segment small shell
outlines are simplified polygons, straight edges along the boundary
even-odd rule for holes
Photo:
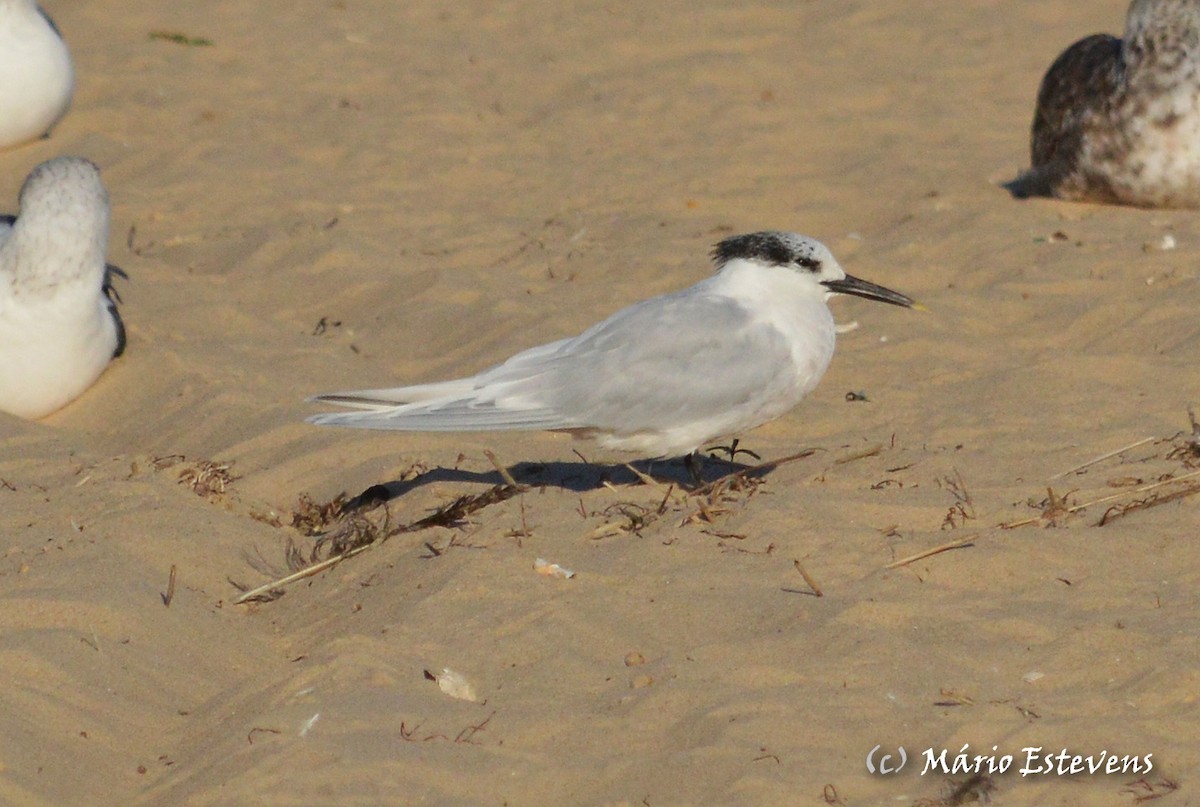
[[[305,738],[312,728],[313,728],[320,718],[320,712],[314,714],[302,723],[298,735]]]
[[[559,565],[556,563],[551,563],[542,558],[537,558],[534,563],[533,567],[535,571],[541,575],[569,579],[575,577],[575,572]]]
[[[1144,252],[1161,251],[1170,251],[1176,249],[1178,245],[1174,236],[1168,233],[1163,235],[1158,241],[1148,242],[1143,243],[1142,248]]]
[[[478,702],[478,697],[473,687],[463,675],[448,668],[443,668],[441,674],[434,676],[440,690],[451,697],[458,699]]]

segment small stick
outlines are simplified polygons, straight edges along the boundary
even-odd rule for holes
[[[1193,485],[1159,496],[1155,496],[1142,500],[1136,500],[1127,504],[1112,506],[1105,512],[1096,526],[1104,526],[1112,521],[1138,510],[1145,509],[1196,494],[1200,492],[1200,485]]]
[[[275,589],[317,574],[342,562],[372,547],[376,543],[368,543],[353,548],[342,554],[334,556],[279,579],[250,590],[242,594],[233,601],[234,604],[241,604],[266,594]]]
[[[485,450],[484,452],[505,483],[511,487],[520,490],[525,489],[525,486],[517,483],[510,473],[498,460],[495,454],[490,450]]]
[[[823,591],[817,583],[803,566],[799,560],[794,560],[794,566],[816,597],[823,597]]]
[[[914,554],[888,564],[883,567],[888,570],[898,568],[928,557],[947,551],[972,545],[979,536],[977,533]]]
[[[689,496],[701,496],[709,494],[720,485],[736,478],[746,478],[753,474],[761,474],[773,470],[779,466],[805,458],[815,453],[819,449],[809,448],[794,454],[778,459],[760,463],[754,466],[742,469],[720,477],[713,481],[687,492]]]
[[[173,599],[176,583],[177,567],[173,563],[170,568],[168,585],[165,593],[160,595],[163,602],[164,606],[169,608]]]
[[[1160,482],[1144,485],[1134,490],[1124,490],[1117,494],[1095,498],[1091,501],[1080,504],[1067,508],[1067,513],[1077,513],[1086,507],[1090,507],[1094,504],[1102,504],[1120,498],[1137,494],[1144,494],[1147,490],[1151,490],[1192,478],[1200,475],[1200,471],[1194,471],[1190,473],[1184,473],[1182,477],[1176,477],[1172,479],[1164,479]]]
[[[1084,463],[1049,477],[1051,480],[1066,476],[1084,469],[1103,461],[1111,458],[1155,440],[1155,437],[1147,437],[1124,447],[1107,453],[1093,459]]]
[[[638,478],[643,485],[651,487],[660,488],[662,487],[662,483],[647,474],[640,471],[630,464],[626,463],[625,467]]]
[[[1124,491],[1106,496],[1067,508],[1066,513],[1072,514],[1088,507],[1128,496],[1131,497],[1160,487],[1189,479],[1200,475],[1200,470],[1182,476],[1164,480],[1137,488],[1137,489]],[[1008,523],[999,525],[1001,529],[1011,529],[1035,523],[1040,520],[1042,516],[1035,516],[1016,522]]]
[[[1200,470],[1182,476],[1164,480],[1140,487],[1132,491],[1125,491],[1100,498],[1089,502],[1071,507],[1068,511],[1072,513],[1085,508],[1089,506],[1148,491],[1170,484],[1183,481],[1200,475]]]
[[[244,593],[234,600],[234,604],[241,604],[271,592],[286,585],[319,573],[386,541],[396,535],[418,531],[434,526],[446,526],[459,519],[493,504],[504,501],[529,489],[519,485],[497,485],[483,493],[473,496],[462,496],[431,515],[411,523],[389,528],[385,519],[384,534],[350,548],[325,560]]]
[[[855,461],[859,459],[870,457],[879,454],[883,448],[883,444],[876,444],[851,454],[834,460],[834,465],[840,465]]]

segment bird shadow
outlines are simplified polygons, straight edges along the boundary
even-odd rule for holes
[[[750,465],[704,454],[698,468],[699,480],[698,484],[683,459],[661,460],[641,460],[630,463],[596,463],[584,461],[521,462],[505,468],[505,472],[519,485],[535,488],[553,487],[576,493],[598,490],[609,485],[617,487],[643,484],[647,477],[664,485],[673,485],[684,490],[701,490],[730,475],[737,474],[754,477],[766,477],[781,463],[771,462]],[[469,483],[495,487],[511,483],[499,469],[485,472],[472,471],[456,468],[436,467],[409,479],[374,484],[346,502],[345,510],[366,508],[396,500],[423,486],[438,483]]]
[[[1046,172],[1031,168],[1023,171],[1014,178],[999,185],[1015,200],[1025,200],[1039,198],[1054,198],[1051,176]]]

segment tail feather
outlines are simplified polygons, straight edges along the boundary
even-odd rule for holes
[[[576,425],[567,421],[554,411],[541,406],[499,405],[494,401],[484,401],[468,398],[454,398],[398,405],[370,402],[368,410],[366,402],[354,398],[347,405],[362,407],[368,411],[323,413],[309,417],[308,422],[318,425],[327,425],[380,430],[457,432],[464,431],[535,430],[572,428]],[[318,400],[341,403],[335,396],[321,396]]]
[[[316,395],[306,400],[315,403],[326,403],[353,408],[374,411],[383,411],[409,404],[425,402],[442,399],[453,399],[469,395],[476,389],[472,379],[461,379],[451,381],[404,387],[348,391]]]

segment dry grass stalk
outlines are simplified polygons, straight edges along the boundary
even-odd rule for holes
[[[647,474],[639,470],[632,465],[627,463],[624,467],[631,472],[643,485],[651,487],[661,488],[663,484]]]
[[[1163,493],[1155,493],[1145,499],[1136,500],[1125,504],[1115,505],[1107,509],[1095,526],[1103,526],[1132,512],[1149,508],[1200,493],[1200,483],[1193,483],[1181,489]]]
[[[436,526],[452,526],[471,514],[491,505],[511,498],[524,490],[522,486],[498,485],[480,494],[461,496],[428,516],[410,523],[392,526],[386,505],[381,523],[372,522],[365,513],[352,512],[338,530],[321,538],[314,547],[310,564],[286,576],[245,592],[234,600],[235,605],[253,600],[271,601],[282,595],[285,586],[320,573],[397,535],[419,531]],[[323,553],[329,553],[323,560],[316,559]]]
[[[521,490],[527,489],[527,487],[516,482],[506,467],[501,464],[494,453],[489,450],[485,450],[485,454],[506,484],[507,486]]]
[[[883,449],[883,444],[875,444],[866,448],[843,457],[838,458],[834,460],[834,465],[841,465],[880,454]],[[804,456],[813,453],[816,449],[810,449]]]
[[[1200,475],[1200,469],[1182,476],[1166,479],[1131,490],[1124,491],[1065,508],[1061,513],[1066,515],[1073,514],[1089,507],[1152,491],[1167,485],[1182,482]],[[1046,517],[1045,511],[1041,514],[1015,522],[1011,522],[999,525],[1001,529],[1012,529],[1040,522]]]
[[[765,462],[728,474],[708,483],[688,491],[688,496],[707,496],[720,487],[728,487],[738,481],[745,482],[750,479],[758,477],[780,466],[808,457],[815,453],[817,449],[811,448],[782,458]]]
[[[823,592],[821,588],[810,574],[806,570],[799,560],[794,560],[794,566],[805,582],[810,588],[816,597],[823,597]]]
[[[170,568],[168,583],[166,592],[160,595],[163,602],[164,606],[169,608],[173,600],[176,585],[177,567],[173,563]]]
[[[955,549],[962,548],[973,545],[979,535],[976,533],[914,554],[885,565],[884,569],[890,570],[904,566],[931,556]]]
[[[1063,471],[1048,478],[1052,480],[1063,477],[1085,469],[1111,458],[1118,456],[1133,449],[1154,441],[1156,437],[1148,437],[1131,444],[1110,452],[1104,454],[1086,462],[1064,471]]]

